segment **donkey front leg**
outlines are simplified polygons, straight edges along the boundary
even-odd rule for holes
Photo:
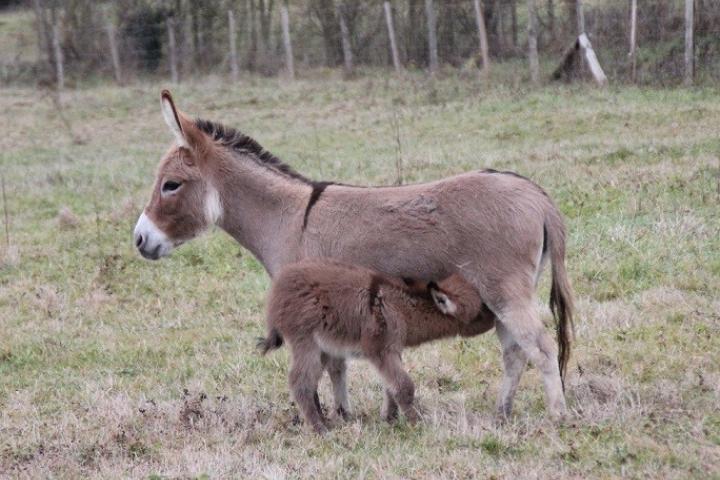
[[[347,368],[345,358],[326,356],[325,361],[325,367],[329,374],[332,383],[336,413],[344,420],[349,420],[350,411],[347,391],[346,372]]]
[[[386,385],[387,390],[394,401],[390,403],[386,400],[386,405],[392,411],[392,404],[396,403],[405,416],[408,422],[412,424],[416,423],[419,418],[419,414],[414,404],[414,394],[415,388],[411,378],[403,368],[401,358],[398,353],[387,353],[382,357],[372,361],[382,377]]]
[[[524,354],[536,367],[542,373],[545,390],[546,402],[549,413],[555,420],[564,416],[566,412],[566,404],[563,392],[557,357],[557,348],[551,337],[545,330],[534,302],[531,300],[525,303],[511,305],[504,309],[499,317],[498,328],[500,335],[509,335],[522,350]],[[509,362],[511,367],[511,372],[506,372],[506,378],[515,376],[519,380],[524,364],[517,353],[511,350]],[[512,382],[508,384],[509,402],[503,402],[510,408],[512,404],[512,398],[517,382],[512,378]],[[503,343],[504,357],[506,348],[507,337]],[[506,333],[500,333],[502,329]]]
[[[322,434],[327,432],[326,421],[320,407],[317,391],[318,383],[323,371],[320,355],[320,351],[314,344],[299,346],[293,346],[293,358],[289,378],[290,387],[296,402],[305,420],[317,433]]]

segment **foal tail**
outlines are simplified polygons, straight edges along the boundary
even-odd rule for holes
[[[266,355],[268,351],[278,349],[283,345],[283,339],[279,331],[275,328],[271,328],[266,338],[262,337],[258,338],[257,347],[260,350],[262,355]]]
[[[562,384],[564,389],[567,366],[571,351],[571,338],[574,334],[572,290],[568,278],[565,266],[565,227],[561,214],[554,205],[546,212],[545,224],[546,246],[549,250],[552,272],[552,283],[551,287],[549,305],[555,321],[558,346],[558,362]]]

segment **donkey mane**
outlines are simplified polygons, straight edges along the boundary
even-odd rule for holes
[[[194,124],[202,131],[207,134],[215,141],[237,153],[247,154],[255,163],[275,173],[301,182],[310,186],[312,191],[304,213],[303,224],[303,231],[306,227],[310,212],[326,188],[331,185],[336,185],[336,182],[322,181],[315,181],[303,175],[284,162],[260,145],[256,140],[234,128],[219,123],[197,118]]]
[[[195,125],[202,131],[210,136],[213,140],[230,149],[236,152],[247,154],[251,158],[259,165],[290,178],[295,179],[312,186],[315,182],[301,174],[260,145],[256,140],[234,128],[226,126],[222,124],[198,118],[195,121]]]

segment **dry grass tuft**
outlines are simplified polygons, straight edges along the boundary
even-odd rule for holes
[[[80,220],[72,211],[69,207],[66,206],[61,208],[58,214],[57,219],[58,225],[60,229],[65,230],[69,230],[77,228],[80,224]]]

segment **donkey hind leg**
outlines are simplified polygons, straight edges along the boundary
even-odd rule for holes
[[[496,331],[501,343],[503,359],[504,372],[504,376],[497,400],[497,412],[499,417],[503,420],[508,418],[512,411],[513,400],[521,377],[526,367],[527,361],[527,357],[519,345],[515,342],[510,334],[504,326],[499,322],[497,322]]]
[[[382,408],[381,412],[381,416],[385,421],[389,422],[393,422],[397,419],[398,415],[398,407],[397,403],[394,398],[392,392],[387,388],[385,388],[384,395],[384,399]]]
[[[323,368],[320,356],[320,350],[313,344],[302,346],[305,348],[293,348],[293,358],[289,378],[290,387],[296,402],[306,422],[319,434],[327,432],[326,421],[319,404],[319,400],[317,392],[318,384],[323,372]]]
[[[408,422],[412,424],[416,423],[419,418],[419,414],[414,404],[414,383],[403,367],[400,355],[397,353],[387,353],[382,358],[372,361],[382,377],[390,394],[406,418]]]
[[[336,413],[344,420],[348,420],[350,412],[347,390],[346,375],[346,362],[345,358],[339,357],[332,357],[328,356],[325,362],[325,367],[329,374],[332,383]]]
[[[509,335],[520,347],[526,356],[536,367],[542,373],[545,390],[546,404],[551,417],[557,419],[566,414],[566,406],[557,359],[557,348],[550,335],[546,332],[539,315],[537,308],[532,299],[526,303],[511,305],[504,309],[499,316],[499,322]]]

